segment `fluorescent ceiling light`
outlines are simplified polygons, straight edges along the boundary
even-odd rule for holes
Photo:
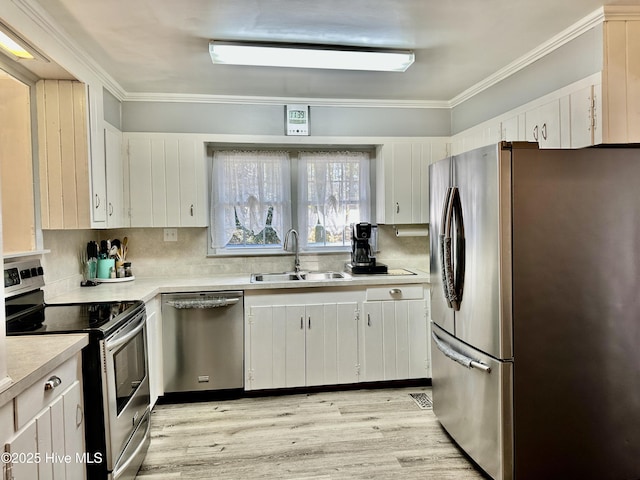
[[[342,47],[303,45],[249,43],[233,42],[210,41],[209,46],[210,55],[214,64],[224,64],[305,68],[380,71],[393,71],[404,72],[414,61],[414,52],[406,50],[378,49],[361,49]]]
[[[16,60],[31,60],[38,59],[48,61],[45,57],[38,53],[37,51],[5,25],[0,22],[0,49]]]

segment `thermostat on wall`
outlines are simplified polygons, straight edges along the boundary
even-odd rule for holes
[[[286,134],[289,135],[309,135],[309,105],[285,105],[285,112]]]

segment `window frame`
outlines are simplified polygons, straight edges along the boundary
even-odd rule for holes
[[[299,231],[298,219],[299,191],[298,187],[299,157],[300,152],[320,151],[324,152],[357,151],[369,153],[369,162],[370,222],[375,224],[376,212],[376,159],[377,145],[373,144],[366,145],[358,144],[333,144],[329,145],[315,144],[298,144],[294,145],[272,144],[253,144],[209,143],[207,149],[208,163],[207,167],[208,181],[208,202],[211,206],[213,159],[215,150],[270,150],[287,151],[291,162],[290,170],[291,215],[292,227]],[[245,246],[215,248],[212,244],[212,215],[208,215],[207,256],[215,257],[291,255],[282,249],[282,245],[249,247]],[[307,246],[303,248],[301,243],[300,255],[314,254],[319,255],[327,254],[348,253],[351,249],[351,245],[339,246]]]

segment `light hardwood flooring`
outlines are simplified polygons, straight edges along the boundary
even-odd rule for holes
[[[427,479],[486,479],[444,432],[431,410],[421,410],[408,393],[424,392],[431,396],[430,387],[357,390],[246,398],[231,400],[158,405],[152,413],[151,446],[136,479],[142,480],[175,479],[390,479],[396,480]]]

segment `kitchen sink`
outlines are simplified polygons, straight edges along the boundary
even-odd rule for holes
[[[346,278],[346,274],[341,272],[327,271],[303,271],[298,273],[294,272],[270,273],[256,273],[251,275],[250,283],[263,282],[278,282],[301,281],[317,281],[337,279],[341,279]]]
[[[302,272],[300,275],[303,280],[309,280],[314,281],[324,280],[345,278],[345,274],[338,272]]]

